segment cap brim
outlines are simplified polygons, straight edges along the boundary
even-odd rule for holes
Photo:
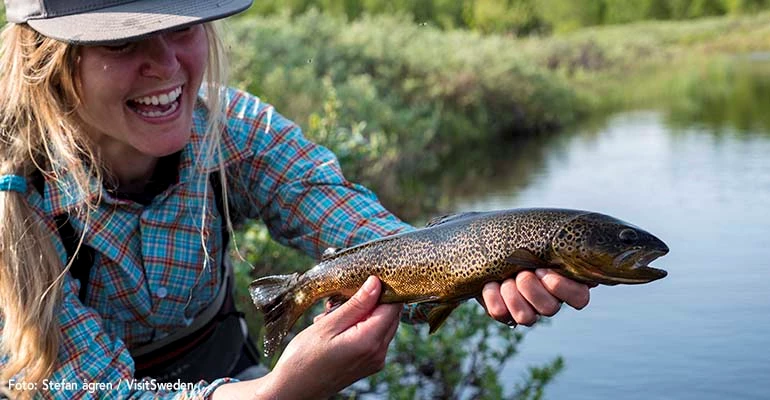
[[[62,41],[79,44],[106,44],[138,39],[156,32],[223,18],[245,10],[251,5],[252,0],[219,0],[215,1],[169,0],[139,0],[128,3],[84,13],[43,19],[31,19],[26,22],[34,29],[44,35]]]

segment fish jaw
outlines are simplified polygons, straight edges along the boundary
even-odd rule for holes
[[[649,263],[668,253],[667,249],[636,249],[626,251],[615,257],[612,261],[588,257],[558,257],[551,259],[561,274],[581,282],[589,284],[602,284],[611,286],[621,284],[643,284],[667,277],[667,271],[649,266]]]
[[[667,276],[667,271],[649,266],[649,263],[662,256],[667,254],[668,250],[656,249],[652,250],[638,249],[634,249],[623,253],[616,257],[612,265],[596,265],[590,261],[586,260],[577,260],[573,263],[578,267],[573,269],[578,269],[581,280],[593,283],[599,283],[607,285],[628,284],[645,284],[663,278]]]
[[[660,279],[667,276],[667,271],[649,266],[649,263],[668,253],[668,249],[664,244],[663,247],[659,249],[647,250],[641,250],[633,257],[627,258],[625,265],[621,264],[618,269],[622,271],[630,271],[629,275],[633,275],[638,280],[642,280],[638,283],[645,283]]]
[[[666,271],[650,267],[649,264],[656,259],[668,253],[668,248],[664,245],[659,249],[646,250],[642,249],[631,249],[617,256],[613,262],[613,266],[618,269],[627,270],[635,270],[648,271],[654,274],[662,274],[661,278],[666,276]]]

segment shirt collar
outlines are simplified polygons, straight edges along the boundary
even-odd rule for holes
[[[193,114],[193,124],[190,142],[183,148],[179,166],[179,184],[191,182],[202,173],[207,174],[219,169],[219,155],[215,153],[209,160],[205,160],[199,155],[206,154],[208,143],[205,139],[206,127],[209,112],[199,95]],[[64,173],[62,177],[57,181],[46,180],[43,195],[43,209],[47,215],[58,215],[70,212],[83,203],[84,198],[78,189],[73,176],[69,173]],[[253,151],[248,142],[248,135],[233,135],[229,133],[233,113],[243,112],[230,106],[236,93],[233,89],[228,89],[225,94],[224,103],[227,107],[223,117],[225,121],[224,131],[221,136],[221,154],[225,168],[251,155]],[[90,201],[100,194],[104,203],[111,204],[135,204],[129,201],[118,199],[108,193],[98,181],[91,179]]]

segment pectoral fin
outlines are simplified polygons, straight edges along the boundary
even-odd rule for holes
[[[440,303],[429,312],[427,317],[430,328],[429,333],[431,334],[435,332],[444,322],[452,312],[460,303],[456,302],[451,303]]]
[[[529,250],[524,248],[517,248],[506,260],[507,263],[527,269],[548,268],[552,268],[555,266],[544,261]]]

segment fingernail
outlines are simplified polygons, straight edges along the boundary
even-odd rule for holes
[[[535,272],[536,276],[541,279],[545,277],[546,276],[548,272],[546,269],[542,268],[539,268],[535,270]]]
[[[371,294],[375,292],[376,288],[376,284],[377,278],[374,276],[369,276],[365,282],[363,286],[363,289],[367,292]]]

